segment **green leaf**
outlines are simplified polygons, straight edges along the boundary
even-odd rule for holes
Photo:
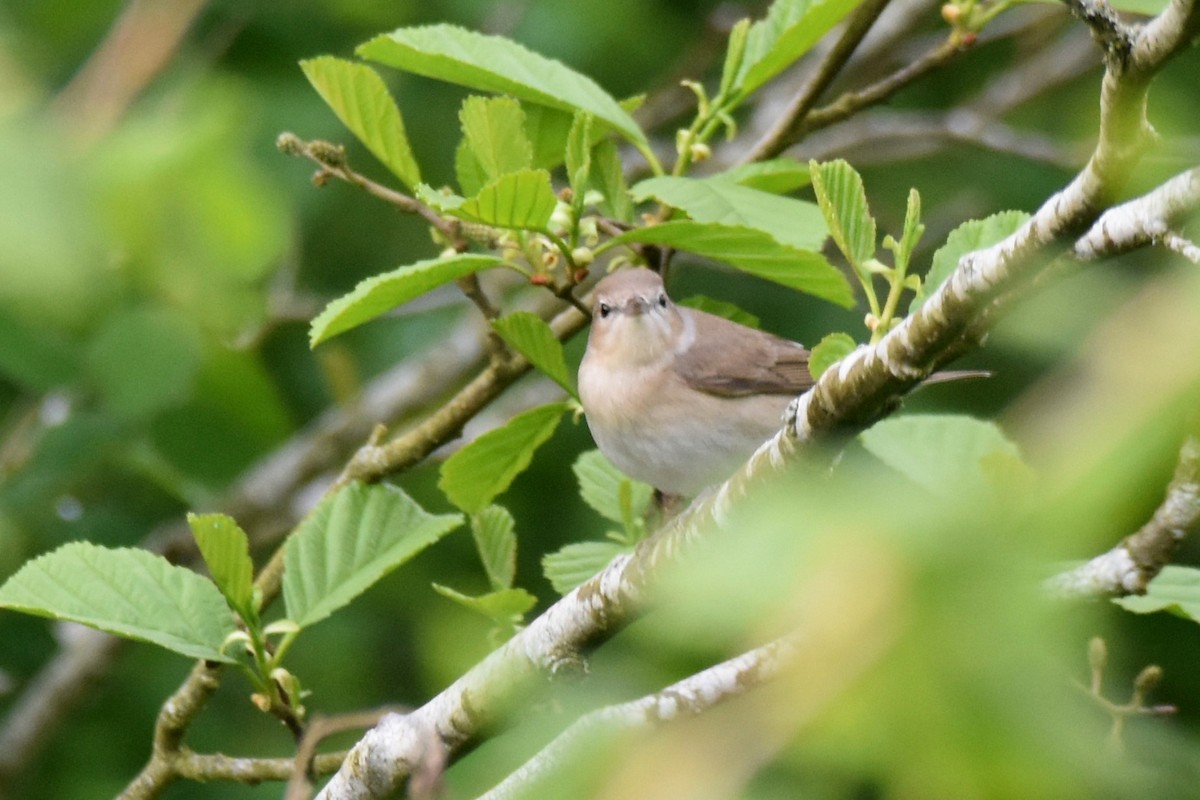
[[[782,244],[764,232],[749,228],[691,221],[675,221],[631,230],[610,241],[615,244],[638,242],[664,245],[728,263],[745,272],[815,296],[848,308],[853,305],[853,293],[843,274],[835,268],[818,252],[803,250]]]
[[[548,324],[535,314],[524,311],[518,311],[496,320],[492,323],[493,327],[506,343],[526,357],[532,364],[562,387],[573,397],[578,396],[566,365],[563,348]]]
[[[600,205],[601,212],[614,219],[626,222],[633,221],[633,204],[628,192],[618,148],[613,140],[605,140],[593,147],[590,185],[604,196],[604,200]]]
[[[455,175],[460,191],[467,196],[475,195],[481,190],[488,180],[483,167],[468,141],[461,139],[455,151]],[[418,187],[418,192],[425,186]]]
[[[1156,16],[1164,11],[1169,4],[1168,0],[1116,0],[1110,4],[1115,10],[1125,12],[1149,16]]]
[[[857,0],[776,0],[769,9],[766,17],[752,25],[749,31],[738,77],[733,83],[743,96],[751,93],[796,61],[858,4]]]
[[[0,588],[0,607],[55,619],[69,620],[122,637],[152,643],[192,658],[231,663],[234,659],[220,651],[225,639],[237,629],[230,608],[213,582],[185,568],[169,564],[164,558],[136,548],[107,549],[87,542],[73,542],[28,562]]]
[[[574,113],[534,103],[521,103],[525,113],[525,130],[532,147],[532,167],[551,169],[563,163],[565,157],[566,141],[574,121]]]
[[[565,152],[565,164],[568,180],[576,198],[576,202],[581,206],[588,184],[591,169],[592,119],[590,115],[577,112],[568,136]]]
[[[827,369],[853,351],[857,345],[854,339],[846,333],[837,332],[826,335],[812,350],[809,361],[809,370],[814,379],[818,379]]]
[[[283,593],[288,617],[302,629],[322,620],[347,604],[397,567],[463,523],[460,514],[432,515],[424,510],[400,489],[386,484],[350,483],[320,502],[285,543]]]
[[[692,308],[730,320],[751,328],[760,329],[760,321],[758,317],[732,303],[718,300],[702,295],[694,295],[677,301],[676,305]]]
[[[497,227],[545,231],[558,201],[550,181],[550,174],[544,170],[523,170],[501,176],[485,184],[478,194],[470,198],[442,194],[424,185],[417,188],[417,197],[440,212],[461,219]]]
[[[246,621],[257,618],[253,598],[253,566],[249,553],[248,537],[231,516],[217,513],[199,515],[188,513],[187,519],[205,562],[216,585],[229,603]]]
[[[707,179],[729,181],[751,188],[775,194],[786,194],[809,184],[811,179],[808,165],[793,158],[782,157],[774,159],[738,165]]]
[[[525,114],[519,102],[512,97],[492,97],[470,96],[464,102],[459,115],[465,142],[475,156],[481,170],[488,181],[506,174],[530,168],[532,164],[532,147],[525,133]]]
[[[1113,602],[1131,612],[1142,614],[1164,611],[1189,619],[1195,622],[1200,622],[1200,570],[1193,567],[1187,567],[1168,565],[1150,582],[1145,595],[1114,598]]]
[[[420,171],[406,135],[402,116],[380,76],[368,66],[329,56],[324,56],[300,62],[303,72],[320,95],[351,132],[394,174],[408,187],[415,188],[421,181]]]
[[[508,94],[520,99],[571,112],[584,111],[606,122],[632,142],[642,147],[647,145],[645,135],[627,112],[591,79],[554,60],[543,57],[506,38],[481,34],[445,23],[420,27],[403,28],[377,37],[360,46],[356,53],[361,57],[417,74],[497,94]]]
[[[0,373],[34,391],[42,393],[72,381],[79,372],[79,348],[58,334],[56,330],[35,320],[26,321],[8,313],[1,313],[0,318]]]
[[[939,288],[954,270],[963,256],[973,251],[989,247],[1001,241],[1021,227],[1030,218],[1026,212],[1009,210],[995,214],[981,220],[969,220],[956,227],[948,236],[945,244],[934,253],[931,266],[924,282],[924,294],[913,299],[908,313],[914,313],[924,302],[926,298]]]
[[[626,524],[628,517],[639,517],[645,513],[653,495],[653,489],[650,485],[633,480],[622,473],[597,449],[582,453],[571,467],[577,479],[582,499],[603,517],[619,524]],[[623,508],[622,495],[628,496],[629,509]],[[627,485],[628,489],[622,489],[622,485]]]
[[[479,513],[509,486],[518,474],[528,467],[537,448],[553,435],[568,405],[561,402],[541,406],[519,414],[503,426],[482,435],[455,453],[442,464],[438,486],[456,506],[469,513]]]
[[[544,574],[555,590],[564,595],[599,572],[618,554],[631,551],[629,547],[613,542],[605,542],[595,541],[569,544],[557,551],[544,556],[542,560]]]
[[[146,418],[183,403],[190,397],[204,357],[203,341],[193,321],[179,313],[163,308],[145,307],[111,315],[91,337],[86,347],[84,364],[89,377],[109,411],[123,419]]]
[[[508,510],[500,506],[490,505],[471,517],[471,528],[481,560],[493,589],[499,590],[511,587],[515,576],[517,543],[514,531],[515,525],[512,515]]]
[[[820,250],[829,234],[821,211],[815,204],[784,197],[744,186],[724,178],[702,179],[668,176],[645,179],[631,188],[635,200],[642,201],[652,197],[683,211],[692,219],[699,222],[745,227],[763,231],[779,242],[803,250]]]
[[[909,193],[906,205],[906,212],[903,230],[900,240],[895,244],[896,263],[898,268],[902,264],[907,268],[912,254],[924,232],[925,227],[921,222],[921,202],[919,192],[913,187]]]
[[[995,424],[960,415],[913,415],[885,419],[860,434],[860,440],[866,449],[886,464],[935,495],[951,498],[975,495],[992,490],[996,477],[993,465],[1002,459],[1020,462],[1019,451]]]
[[[868,281],[870,277],[865,268],[865,262],[874,256],[876,248],[876,223],[869,210],[861,177],[846,161],[840,159],[822,164],[810,161],[810,176],[820,209],[824,216],[831,236],[849,263]]]
[[[309,335],[311,347],[375,318],[439,286],[469,274],[503,264],[502,259],[489,255],[463,254],[449,257],[426,260],[363,280],[349,293],[331,302],[311,323]]]
[[[536,605],[537,598],[524,589],[518,588],[503,589],[479,596],[470,596],[440,584],[432,583],[433,589],[443,596],[474,612],[481,614],[499,625],[512,627],[521,623],[526,613]]]

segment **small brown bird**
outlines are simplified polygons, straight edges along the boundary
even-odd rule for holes
[[[698,310],[676,306],[667,296],[660,276],[646,268],[621,270],[602,279],[595,288],[592,326],[579,373],[580,396],[590,430],[602,453],[623,472],[668,494],[691,496],[731,475],[763,442],[782,427],[782,414],[790,400],[814,385],[808,366],[810,352],[801,345]]]

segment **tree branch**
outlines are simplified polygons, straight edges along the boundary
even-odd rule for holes
[[[1115,255],[1150,244],[1164,243],[1172,233],[1172,224],[1185,214],[1200,208],[1200,166],[1176,176],[1147,194],[1106,211],[1085,235],[1075,244],[1074,255],[1084,260]],[[1186,251],[1180,254],[1195,261]]]

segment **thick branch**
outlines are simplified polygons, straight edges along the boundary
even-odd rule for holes
[[[1147,194],[1106,211],[1084,237],[1075,244],[1074,255],[1084,260],[1115,255],[1153,243],[1163,242],[1171,233],[1173,223],[1185,214],[1200,208],[1200,168],[1194,168],[1173,178]]]

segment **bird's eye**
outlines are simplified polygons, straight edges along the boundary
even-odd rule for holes
[[[660,294],[657,301],[658,305],[662,308],[667,308],[668,302],[666,294]]]
[[[607,318],[610,314],[612,310],[611,306],[606,303],[599,303],[598,308],[599,314],[601,318]]]

